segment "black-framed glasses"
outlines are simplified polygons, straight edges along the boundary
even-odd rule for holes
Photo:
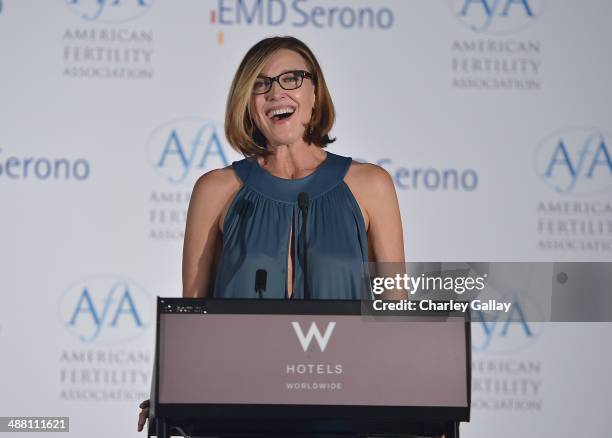
[[[253,88],[252,93],[256,95],[266,93],[271,89],[274,82],[277,81],[281,88],[288,90],[292,90],[301,87],[304,78],[312,80],[313,76],[310,72],[299,70],[294,71],[289,71],[281,74],[275,77],[259,76],[256,79]]]

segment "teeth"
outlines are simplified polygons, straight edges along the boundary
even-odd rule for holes
[[[288,113],[291,114],[295,111],[295,109],[290,107],[286,107],[284,108],[280,108],[269,111],[267,114],[268,117],[271,118],[275,116]]]

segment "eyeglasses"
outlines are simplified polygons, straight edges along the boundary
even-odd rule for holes
[[[311,79],[312,81],[313,75],[307,71],[298,70],[286,72],[275,77],[260,76],[256,78],[252,92],[254,95],[265,94],[271,89],[274,82],[277,81],[281,88],[285,90],[292,90],[301,87],[304,78]]]

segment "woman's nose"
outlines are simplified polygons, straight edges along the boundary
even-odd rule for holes
[[[272,98],[278,95],[283,93],[284,91],[277,80],[273,81],[270,89],[267,94],[267,97]]]

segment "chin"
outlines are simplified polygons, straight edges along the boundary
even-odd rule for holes
[[[303,132],[301,135],[297,135],[272,137],[270,138],[269,143],[273,145],[282,145],[291,144],[295,143],[303,138]]]

